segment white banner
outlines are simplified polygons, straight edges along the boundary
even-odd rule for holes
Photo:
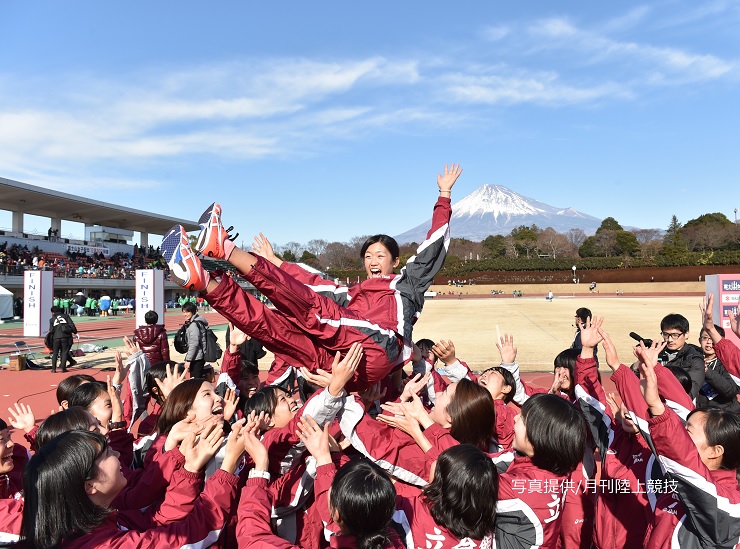
[[[69,244],[67,247],[68,252],[78,253],[82,253],[87,255],[96,254],[102,253],[106,257],[110,255],[110,250],[105,247],[92,246],[80,245],[76,245]]]
[[[26,270],[24,274],[24,337],[40,337],[45,335],[48,331],[51,314],[51,308],[53,304],[54,280],[52,271],[38,271]]]
[[[159,324],[165,324],[164,280],[164,271],[160,270],[136,270],[136,323],[137,327],[146,324],[144,317],[147,312],[152,310],[158,313],[159,319]]]

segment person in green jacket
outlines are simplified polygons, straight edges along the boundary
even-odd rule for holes
[[[119,306],[118,298],[113,298],[111,302],[111,309],[113,316],[117,316],[117,314]]]
[[[86,316],[91,316],[91,308],[93,299],[92,298],[88,296],[85,303],[85,312]]]

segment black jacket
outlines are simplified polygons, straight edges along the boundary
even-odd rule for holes
[[[705,382],[696,400],[696,407],[705,407],[709,405],[718,407],[736,414],[740,413],[740,404],[736,397],[738,388],[730,375],[719,360],[716,358],[707,364],[707,369],[705,373]]]
[[[691,344],[687,344],[679,350],[673,360],[669,360],[669,356],[665,349],[658,357],[664,366],[676,366],[685,370],[691,379],[692,383],[692,389],[690,395],[692,399],[696,398],[704,382],[705,377],[703,353],[699,348]]]
[[[52,339],[62,339],[69,338],[71,339],[73,334],[77,333],[77,329],[74,323],[67,314],[55,314],[50,320],[50,326],[49,331],[52,335]]]

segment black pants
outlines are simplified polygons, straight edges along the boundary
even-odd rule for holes
[[[65,338],[61,339],[53,339],[52,372],[55,372],[57,367],[57,359],[61,351],[61,367],[62,371],[66,371],[68,358],[69,358],[69,352],[72,346],[72,338]]]
[[[190,377],[194,379],[198,378],[203,379],[203,369],[205,364],[205,360],[201,359],[202,360],[196,360],[190,361],[190,368],[189,366]]]

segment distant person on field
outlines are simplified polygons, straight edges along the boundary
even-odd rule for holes
[[[51,309],[52,316],[50,320],[49,332],[52,332],[52,373],[56,373],[58,357],[61,355],[61,368],[62,372],[67,372],[67,365],[69,358],[69,353],[73,343],[73,334],[77,333],[77,329],[70,317],[62,312],[61,308],[55,305]]]
[[[155,364],[161,362],[168,362],[170,358],[169,345],[166,331],[164,325],[158,323],[158,314],[154,311],[148,311],[144,316],[146,324],[137,328],[134,332],[134,341],[149,359],[150,364]]]
[[[186,319],[188,348],[185,358],[185,367],[189,369],[191,378],[203,378],[203,369],[205,364],[204,355],[206,344],[206,331],[208,324],[206,319],[197,314],[197,309],[195,303],[187,302],[182,307],[182,312]]]

